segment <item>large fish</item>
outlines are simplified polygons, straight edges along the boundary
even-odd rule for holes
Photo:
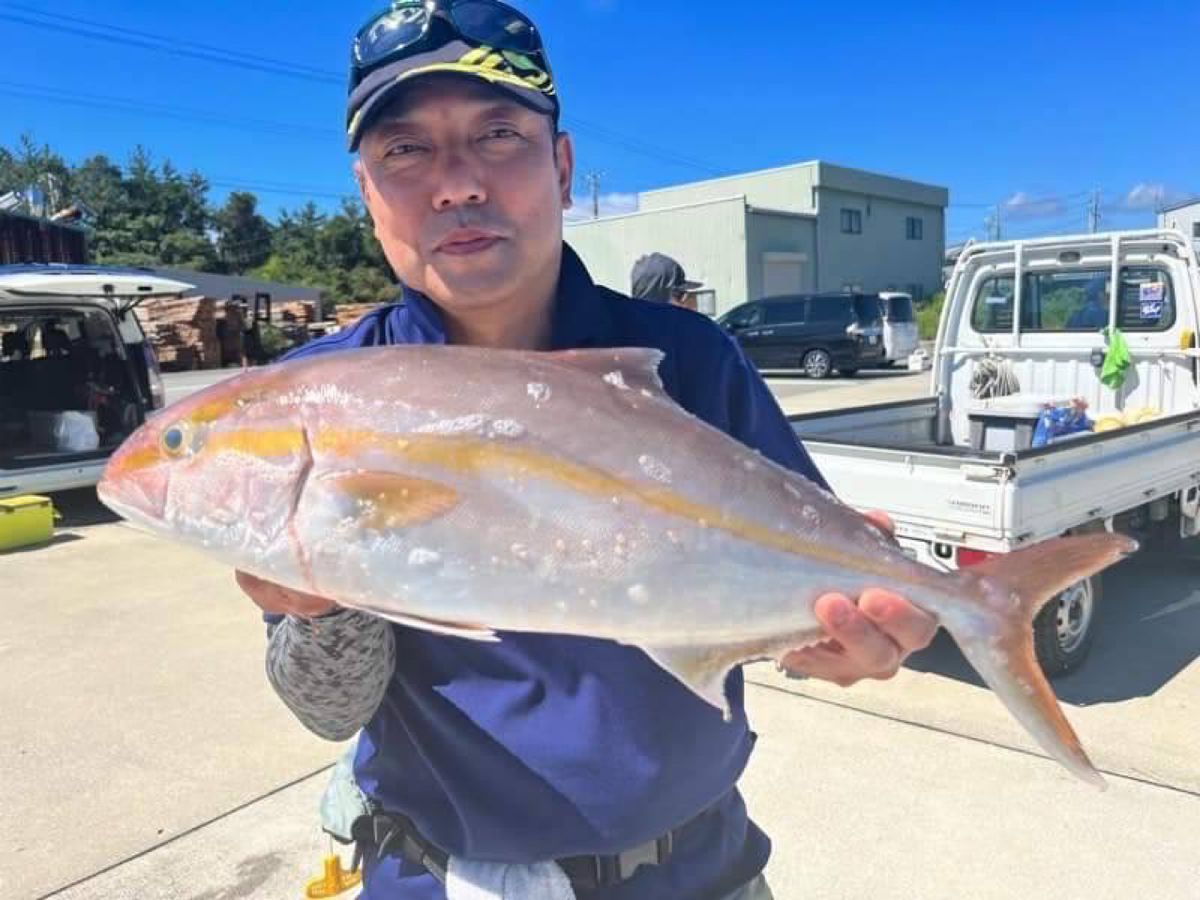
[[[232,567],[415,627],[467,639],[494,640],[505,630],[582,635],[635,645],[713,706],[729,715],[723,688],[730,668],[814,643],[824,636],[812,610],[817,597],[832,590],[856,596],[870,586],[893,588],[939,619],[989,686],[1046,751],[1079,777],[1103,786],[1034,658],[1030,621],[1047,598],[1137,549],[1126,537],[1106,533],[1056,539],[950,575],[910,561],[895,542],[831,495],[687,413],[665,394],[657,373],[662,354],[646,348],[539,353],[452,347],[383,347],[328,354],[251,371],[186,398],[147,423],[115,453],[98,488],[101,499],[122,516],[169,538],[202,548]]]

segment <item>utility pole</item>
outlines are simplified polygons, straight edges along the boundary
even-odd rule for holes
[[[1002,238],[1002,233],[1000,213],[1000,207],[998,204],[993,210],[992,214],[985,219],[985,225],[987,229],[988,239],[991,241],[1000,241]]]
[[[1093,191],[1092,197],[1088,209],[1088,227],[1090,233],[1094,233],[1099,232],[1100,218],[1101,191],[1097,189]]]
[[[584,176],[584,180],[590,186],[592,195],[592,218],[595,219],[599,217],[599,189],[602,172],[591,172]]]

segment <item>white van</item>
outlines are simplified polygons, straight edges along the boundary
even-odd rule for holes
[[[896,292],[881,292],[879,295],[882,307],[884,352],[884,365],[892,365],[898,361],[905,361],[919,346],[918,328],[914,312],[912,296],[908,293]]]
[[[98,481],[109,455],[146,417],[164,405],[164,391],[157,360],[132,310],[145,297],[180,295],[194,286],[158,276],[146,269],[52,264],[0,265],[0,497],[32,493],[39,494],[91,486]]]

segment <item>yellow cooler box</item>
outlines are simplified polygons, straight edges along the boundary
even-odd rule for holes
[[[47,542],[53,538],[54,524],[54,510],[50,498],[36,495],[28,495],[16,497],[0,499],[0,552],[30,545]]]

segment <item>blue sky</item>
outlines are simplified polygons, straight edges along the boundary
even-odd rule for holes
[[[1082,228],[1090,191],[1102,191],[1103,227],[1151,226],[1154,203],[1200,193],[1200,97],[1194,66],[1200,2],[1049,0],[992,4],[902,2],[721,4],[705,0],[527,0],[518,4],[538,22],[547,42],[579,162],[578,195],[586,195],[583,173],[599,171],[606,210],[628,210],[636,190],[818,158],[949,187],[948,239],[982,235],[989,207],[1000,206],[1006,237]],[[24,131],[76,161],[99,151],[123,161],[138,142],[184,169],[197,168],[212,180],[215,201],[235,187],[256,190],[267,214],[311,200],[329,208],[353,188],[340,133],[349,38],[379,3],[258,0],[182,2],[0,0],[0,144],[11,147]],[[133,31],[172,37],[181,54],[148,49]],[[258,67],[212,62],[210,48],[223,48]],[[294,76],[275,73],[280,61],[299,68]]]

